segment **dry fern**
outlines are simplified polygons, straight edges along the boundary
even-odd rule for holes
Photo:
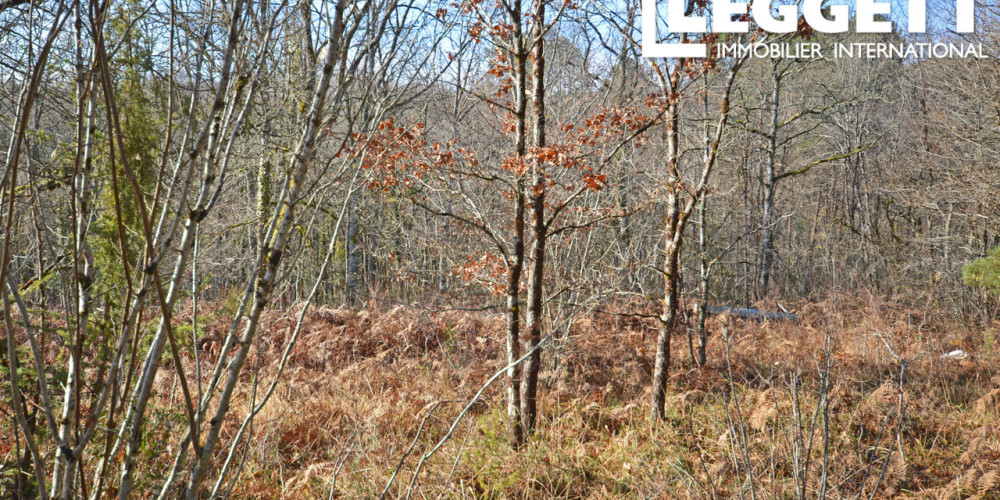
[[[1000,389],[994,389],[989,392],[977,400],[975,406],[975,412],[979,415],[985,415],[989,413],[996,412],[1000,403]]]
[[[977,482],[978,492],[981,496],[992,492],[997,489],[998,484],[1000,484],[1000,469],[994,468],[984,474]]]
[[[751,427],[756,430],[761,431],[765,429],[771,421],[776,420],[779,414],[778,410],[775,405],[775,400],[773,399],[771,389],[767,389],[759,394],[755,405],[748,420]]]

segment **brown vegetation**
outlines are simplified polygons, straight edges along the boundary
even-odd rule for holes
[[[508,452],[503,384],[495,382],[441,450],[426,462],[413,486],[415,495],[475,496],[523,498],[735,497],[741,482],[747,498],[751,487],[761,497],[790,497],[796,490],[796,457],[812,437],[811,461],[798,469],[809,496],[815,495],[826,460],[831,495],[879,492],[875,497],[990,498],[1000,493],[1000,377],[996,371],[998,351],[990,344],[1000,325],[982,331],[932,313],[895,306],[893,301],[868,295],[795,304],[801,321],[765,323],[722,318],[710,319],[709,365],[699,371],[684,355],[670,380],[667,419],[653,425],[644,409],[649,397],[655,322],[597,313],[582,320],[552,348],[561,354],[541,370],[540,429],[518,454]],[[334,498],[376,497],[401,463],[389,497],[405,496],[420,458],[446,433],[449,426],[486,380],[504,365],[504,317],[476,312],[437,312],[371,303],[359,311],[322,307],[308,313],[300,338],[289,359],[284,382],[258,417],[237,458],[247,463],[232,493],[237,497],[326,498],[335,479]],[[297,311],[269,313],[249,358],[259,391],[241,390],[223,432],[229,439],[236,431],[251,401],[275,375]],[[830,333],[829,432],[813,422],[826,355],[822,340]],[[176,389],[172,366],[156,383],[156,404],[168,422]],[[931,355],[958,349],[970,354],[966,359],[946,360]],[[210,340],[201,350],[206,365],[219,353]],[[901,392],[898,377],[900,363],[887,346],[908,364]],[[729,362],[721,330],[728,323]],[[190,357],[184,368],[194,376]]]
[[[330,0],[0,0],[0,142],[7,146],[0,172],[0,497],[78,498],[373,497],[540,497],[869,498],[908,495],[997,497],[997,346],[1000,282],[1000,7],[973,1],[976,31],[952,32],[952,0],[934,1],[928,33],[822,33],[802,19],[795,33],[659,33],[669,43],[909,43],[974,44],[988,57],[762,58],[708,51],[705,58],[643,58],[651,17],[640,0]],[[685,0],[686,13],[709,15],[713,1]]]

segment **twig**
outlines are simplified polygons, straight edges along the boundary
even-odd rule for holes
[[[462,421],[469,411],[479,400],[487,389],[498,379],[510,369],[518,365],[527,359],[534,353],[547,343],[551,337],[551,333],[542,338],[537,345],[527,351],[524,355],[495,372],[479,390],[455,419],[447,432],[434,447],[422,456],[415,470],[409,486],[407,492],[406,498],[409,499],[423,465],[430,458],[450,439],[458,425]],[[385,486],[388,488],[391,482]]]
[[[414,449],[421,435],[426,423],[436,410],[443,402],[441,401],[436,401],[422,420],[410,445],[400,458],[399,461],[392,474],[378,498],[381,500],[385,498],[389,488],[394,481],[402,467],[406,459]]]
[[[469,428],[457,453],[451,469],[438,497],[439,499],[442,498],[450,483],[457,469],[462,453],[464,450],[469,437],[472,431],[472,425],[470,422]]]

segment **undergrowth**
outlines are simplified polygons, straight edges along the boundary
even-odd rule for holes
[[[387,498],[896,498],[1000,498],[1000,380],[992,335],[997,326],[975,327],[910,310],[889,301],[869,298],[794,304],[799,321],[758,323],[720,316],[710,320],[709,365],[696,368],[688,355],[685,331],[674,337],[667,419],[653,423],[648,410],[655,323],[596,313],[582,319],[545,352],[538,429],[522,449],[511,451],[506,427],[503,377],[499,378],[448,435],[454,421],[484,383],[503,366],[503,317],[477,312],[434,312],[371,304],[360,310],[320,308],[310,311],[279,386],[233,453],[241,472],[232,485],[232,498],[372,498],[386,490]],[[275,375],[298,310],[269,313],[245,374],[249,383],[244,384],[223,433],[232,436]],[[168,362],[158,379],[156,406],[149,428],[184,425],[177,407],[176,367]],[[199,324],[199,356],[204,372],[218,353],[226,324],[220,319]],[[164,470],[174,444],[166,435],[145,453],[164,455]],[[158,475],[149,470],[138,484],[152,488]],[[183,370],[194,379],[194,358],[188,356]],[[0,438],[0,454],[9,452],[11,442]],[[212,304],[203,304],[205,319],[211,316]],[[447,439],[434,454],[427,454],[447,435]],[[941,358],[954,349],[965,354]]]

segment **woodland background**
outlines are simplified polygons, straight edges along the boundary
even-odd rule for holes
[[[783,498],[994,497],[1000,494],[1000,350],[1000,11],[992,2],[978,2],[975,33],[952,33],[954,4],[930,1],[927,34],[823,35],[795,18],[785,34],[708,35],[696,42],[942,42],[983,44],[984,59],[758,59],[648,60],[640,57],[640,2],[371,0],[315,2],[231,0],[0,0],[0,136],[6,145],[0,196],[3,345],[0,361],[0,497],[188,497]],[[706,313],[705,304],[793,312],[797,321],[764,321]],[[708,2],[690,1],[689,12],[709,12]]]

